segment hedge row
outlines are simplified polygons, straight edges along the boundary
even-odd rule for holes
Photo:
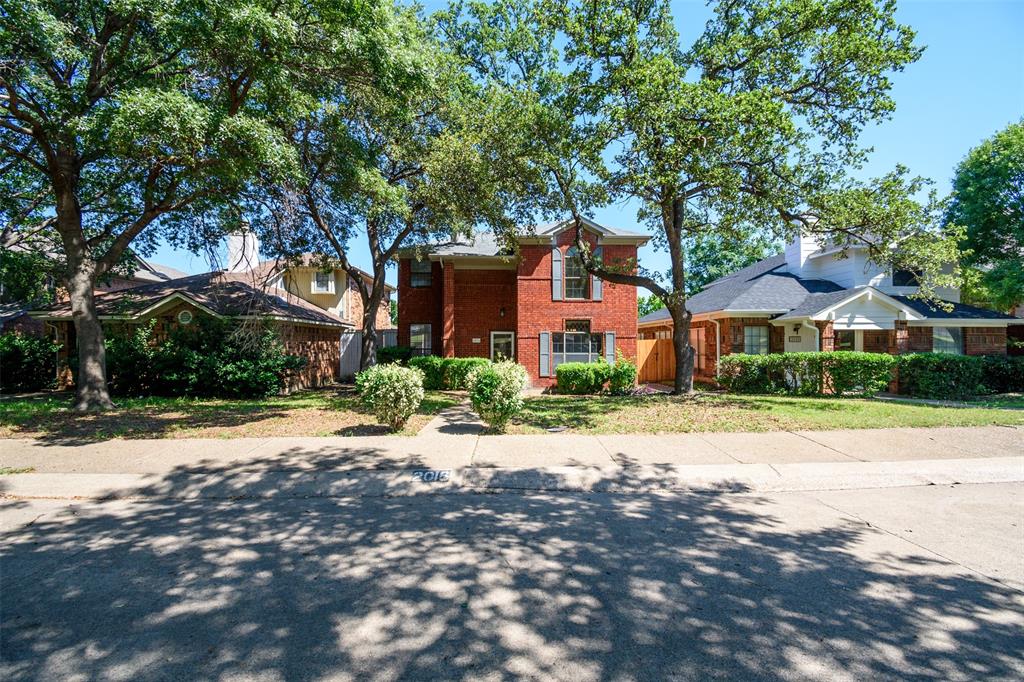
[[[1024,357],[986,356],[968,356],[938,353],[920,353],[898,356],[898,368],[901,391],[911,396],[938,399],[959,399],[986,394],[1024,391]]]
[[[596,394],[602,392],[607,384],[609,392],[615,395],[626,395],[634,390],[637,377],[637,370],[635,364],[624,358],[620,354],[615,363],[610,364],[603,360],[589,363],[572,362],[559,364],[556,368],[556,387],[559,393],[576,394]]]
[[[729,390],[736,393],[801,395],[846,394],[872,395],[885,390],[897,370],[901,392],[911,396],[938,399],[961,399],[986,394],[1024,391],[1024,358],[999,356],[968,356],[939,353],[922,353],[893,356],[886,354],[841,351],[826,353],[782,353],[763,355],[734,354],[720,358],[719,382]]]
[[[490,360],[481,357],[459,358],[443,358],[435,356],[419,356],[408,359],[408,365],[421,370],[424,374],[424,388],[431,390],[463,390],[468,388],[467,381],[470,372],[475,368],[490,365]]]
[[[872,395],[886,389],[891,379],[896,357],[886,354],[845,351],[824,353],[814,352],[782,353],[762,355],[733,354],[720,358],[719,382],[731,391],[739,393],[804,395],[847,394]]]

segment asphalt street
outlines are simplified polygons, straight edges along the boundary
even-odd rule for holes
[[[997,483],[815,492],[751,493],[620,493],[522,492],[334,498],[158,499],[99,501],[5,499],[1,505],[0,678],[7,680],[104,679],[342,680],[443,679],[475,680],[854,679],[1024,679],[1024,483]]]

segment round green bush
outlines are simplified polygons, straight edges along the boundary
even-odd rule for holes
[[[472,406],[477,413],[495,432],[502,432],[509,421],[521,411],[524,405],[523,393],[528,381],[526,369],[513,361],[501,362],[477,366],[470,373],[467,380]]]
[[[356,385],[363,405],[372,412],[379,423],[387,425],[394,431],[400,431],[418,408],[424,397],[424,376],[421,370],[396,364],[374,365],[356,376]]]

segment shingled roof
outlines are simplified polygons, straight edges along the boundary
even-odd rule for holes
[[[325,326],[346,327],[351,326],[340,318],[286,291],[264,285],[253,273],[230,273],[216,271],[95,295],[97,311],[101,319],[130,319],[143,317],[147,312],[175,297],[183,298],[215,315],[223,317],[260,317]],[[71,318],[70,303],[61,303],[32,312],[34,317],[54,320]]]
[[[709,283],[703,290],[687,299],[687,309],[694,314],[718,312],[741,312],[782,315],[787,319],[810,317],[864,290],[847,288],[827,280],[801,278],[787,271],[785,254],[777,254]],[[902,295],[890,295],[891,298],[927,319],[1000,320],[1018,320],[1012,316],[964,304],[947,302],[949,310],[934,306],[925,301]],[[669,310],[662,308],[640,318],[639,324],[660,322],[670,318]]]

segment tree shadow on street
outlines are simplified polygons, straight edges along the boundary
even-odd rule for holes
[[[390,497],[224,499],[117,501],[80,508],[7,533],[3,541],[2,676],[6,679],[216,679],[239,676],[267,679],[700,679],[710,677],[785,679],[839,678],[1020,679],[1023,641],[1020,593],[822,506],[798,505],[793,497],[729,494],[506,493],[496,495],[467,493]],[[191,466],[154,482],[151,492],[242,488],[245,480],[266,475],[273,465],[248,462],[244,468]],[[295,470],[277,486],[283,494],[311,473]]]

